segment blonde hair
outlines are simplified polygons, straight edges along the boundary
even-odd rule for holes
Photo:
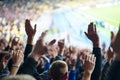
[[[29,75],[25,75],[21,74],[23,75],[10,76],[4,78],[1,80],[36,80],[36,79]]]
[[[62,79],[66,72],[68,72],[68,67],[66,63],[66,62],[60,60],[56,60],[58,61],[54,61],[51,65],[50,70],[51,78],[52,76],[53,80],[62,80]]]

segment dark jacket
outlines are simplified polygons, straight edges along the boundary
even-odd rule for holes
[[[91,80],[99,80],[100,79],[101,69],[101,49],[99,48],[93,48],[93,54],[95,54],[96,59],[95,68],[91,76]]]
[[[107,75],[105,80],[120,80],[120,61],[113,61],[110,67]]]
[[[0,72],[0,80],[5,77],[8,76],[9,76],[10,73],[7,66],[3,71]]]
[[[107,75],[110,65],[109,61],[108,63],[107,61],[103,68],[101,75],[101,80],[105,80],[105,78]]]
[[[27,74],[31,75],[37,79],[38,80],[50,80],[49,78],[49,74],[48,76],[46,72],[45,75],[43,74],[40,75],[37,70],[36,65],[38,64],[33,58],[29,57],[25,60],[25,61],[20,68],[18,73],[21,74]]]
[[[31,52],[33,47],[33,45],[29,44],[27,44],[24,52],[24,61],[26,59]]]

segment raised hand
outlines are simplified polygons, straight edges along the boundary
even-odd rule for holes
[[[28,44],[31,44],[35,35],[36,31],[36,23],[34,26],[34,30],[31,25],[30,20],[26,19],[25,24],[25,30],[28,37]]]
[[[111,62],[113,59],[114,53],[112,47],[109,47],[107,53],[107,62],[111,63]]]
[[[111,31],[111,40],[112,42],[115,38],[115,35],[113,31]]]
[[[19,50],[14,51],[16,50],[13,51],[12,60],[13,64],[19,67],[23,61],[24,57],[23,51]]]
[[[92,73],[95,67],[96,57],[95,58],[93,54],[88,54],[90,55],[86,55],[83,65],[84,73],[83,80],[90,80],[91,76]]]
[[[65,54],[64,53],[65,46],[65,42],[64,39],[62,39],[58,41],[59,53],[61,55]]]
[[[17,71],[18,72],[20,66],[23,61],[24,57],[23,51],[19,50],[14,50],[13,52],[12,59],[12,63],[13,63],[11,68],[10,75],[14,75],[12,76],[16,75]]]
[[[95,47],[99,47],[99,37],[97,33],[96,26],[94,23],[90,23],[88,26],[88,34],[86,31],[85,34],[88,38],[89,39],[93,42],[93,46]]]
[[[11,44],[11,48],[14,49],[15,49],[15,48],[18,44],[20,39],[18,38],[20,37],[14,37]]]
[[[58,41],[58,45],[60,49],[63,49],[65,44],[64,41],[64,39],[62,39]]]
[[[48,47],[47,50],[49,55],[53,58],[54,58],[58,55],[58,51],[57,46],[50,46],[52,47]]]
[[[46,36],[48,31],[45,31],[44,33],[43,31],[40,37],[37,41],[33,51],[33,53],[40,55],[44,54],[44,52],[45,54],[47,50],[44,40],[45,42],[44,38],[45,40],[45,36]]]
[[[48,31],[46,31],[42,33],[40,37],[37,41],[35,45],[34,49],[32,53],[34,54],[30,55],[37,61],[41,55],[45,54],[47,52],[47,48],[53,45],[56,41],[57,40],[53,40],[47,45],[46,46],[44,40],[45,42],[45,36],[46,36]]]
[[[111,63],[112,59],[113,61],[114,53],[113,48],[111,47],[113,44],[115,37],[115,35],[113,31],[111,31],[111,42],[107,52],[107,57],[106,61],[110,63]]]
[[[30,36],[34,36],[36,32],[36,23],[34,26],[34,30],[31,25],[30,20],[26,19],[25,24],[25,30],[27,35]]]
[[[119,55],[120,57],[120,26],[117,34],[111,45],[113,49],[113,51],[117,54],[119,54],[118,57]]]
[[[55,44],[56,40],[57,39],[54,39],[50,41],[46,46],[48,48],[52,46],[53,47],[58,48],[56,47],[51,45]]]

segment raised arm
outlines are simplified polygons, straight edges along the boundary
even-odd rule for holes
[[[13,63],[11,68],[10,75],[15,76],[17,73],[22,62],[23,62],[24,56],[23,51],[17,50],[18,51],[13,51],[12,60]]]
[[[30,22],[30,20],[26,19],[25,22],[25,31],[27,35],[27,43],[24,53],[25,57],[23,58],[26,59],[26,58],[29,54],[30,53],[31,53],[33,45],[33,41],[36,31],[36,24],[35,24],[33,29]]]
[[[36,67],[37,65],[37,63],[40,57],[47,52],[47,48],[48,46],[46,46],[44,41],[46,40],[44,40],[47,33],[47,31],[46,31],[42,33],[40,37],[37,41],[33,50],[26,60],[25,61],[21,67],[19,71],[19,73],[24,74],[29,74],[35,77],[36,79],[41,80],[41,77],[37,71]],[[50,46],[54,44],[55,42],[56,41],[52,41],[49,43],[49,47]]]
[[[107,75],[105,80],[120,80],[120,74],[119,76],[120,72],[120,26],[116,36],[111,45],[113,49],[114,53],[114,58],[112,63],[110,67]]]
[[[96,59],[95,69],[94,70],[91,77],[91,80],[99,80],[101,72],[101,53],[100,44],[99,37],[97,33],[96,26],[94,23],[90,23],[88,26],[88,33],[85,32],[85,33],[89,40],[90,39],[92,41],[93,45],[93,54],[95,55]]]
[[[86,57],[83,62],[84,75],[83,76],[82,80],[91,80],[91,76],[93,71],[95,67],[96,57],[95,58],[93,54],[89,54],[87,55],[86,56]]]

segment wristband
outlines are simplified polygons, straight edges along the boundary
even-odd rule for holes
[[[14,67],[19,68],[19,66],[14,64],[11,66]]]

